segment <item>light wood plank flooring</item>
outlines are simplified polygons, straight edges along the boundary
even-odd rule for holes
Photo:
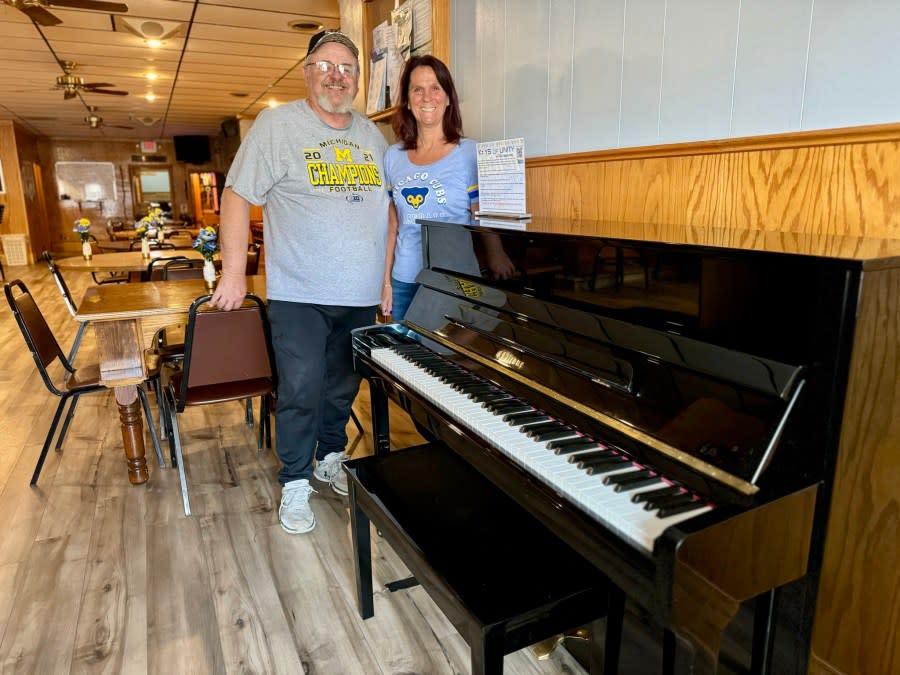
[[[151,480],[135,488],[128,484],[115,405],[111,393],[86,396],[80,402],[61,455],[51,452],[36,489],[27,485],[57,400],[45,390],[5,300],[0,315],[0,671],[21,673],[306,673],[332,675],[469,673],[469,649],[420,587],[389,594],[383,584],[409,575],[389,546],[376,538],[373,554],[376,579],[375,617],[363,622],[357,613],[346,500],[324,487],[312,500],[319,524],[311,534],[294,536],[283,533],[277,522],[277,460],[271,451],[257,454],[253,429],[247,429],[238,403],[192,409],[181,417],[194,516],[184,518],[176,471],[158,468],[147,443]],[[44,265],[6,268],[7,279],[21,277],[31,289],[66,351],[76,329]],[[548,660],[538,661],[528,649],[506,657],[505,673],[512,675],[578,673],[570,657],[559,649]],[[401,448],[420,441],[403,414],[394,411],[394,445]],[[67,280],[77,301],[91,280],[88,274],[67,274]],[[369,434],[359,439],[352,425],[348,427],[355,455],[371,453]],[[364,386],[354,408],[365,426],[369,424],[368,397]],[[89,329],[77,361],[90,362],[96,354]]]

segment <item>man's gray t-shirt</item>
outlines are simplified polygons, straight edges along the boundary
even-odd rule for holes
[[[383,157],[388,144],[373,123],[355,111],[347,129],[334,129],[323,122],[303,99],[261,112],[243,141],[229,171],[225,185],[252,204],[263,205],[267,295],[269,299],[327,305],[360,307],[379,304],[384,270],[388,215],[388,197],[384,188]]]

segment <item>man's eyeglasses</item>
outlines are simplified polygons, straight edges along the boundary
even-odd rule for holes
[[[337,64],[324,60],[321,60],[310,63],[306,63],[306,67],[315,67],[320,73],[329,73],[336,70],[340,75],[352,77],[356,75],[358,71],[358,67],[354,64],[341,63]]]

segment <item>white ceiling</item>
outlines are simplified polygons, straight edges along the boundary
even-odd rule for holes
[[[339,28],[338,0],[121,0],[130,10],[124,15],[54,7],[51,0],[43,1],[49,11],[63,22],[57,26],[36,26],[28,16],[0,0],[0,119],[11,119],[33,133],[51,138],[158,139],[181,135],[217,135],[223,119],[241,116],[253,118],[271,99],[282,102],[306,96],[299,64],[307,50],[308,40],[319,28],[297,31],[287,24],[301,19],[328,28]],[[125,97],[83,91],[66,101],[62,89],[55,89],[56,77],[64,74],[52,52],[62,60],[78,63],[74,73],[86,83],[109,83],[108,89],[129,92]],[[139,29],[147,21],[155,21],[167,29],[181,23],[181,31],[155,50],[145,45],[144,39],[120,27],[123,19]],[[87,106],[95,106],[104,123],[92,130],[85,119],[90,113]],[[160,76],[152,85],[144,75],[151,69]],[[151,90],[157,98],[151,103],[144,98]]]

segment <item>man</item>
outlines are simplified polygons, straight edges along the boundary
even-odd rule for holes
[[[337,31],[325,31],[312,37],[303,68],[308,97],[262,112],[243,141],[227,177],[222,200],[220,231],[223,271],[212,303],[226,311],[239,307],[246,293],[245,271],[250,204],[264,205],[265,262],[270,320],[279,381],[276,426],[276,449],[283,466],[279,473],[282,495],[278,519],[288,533],[309,532],[316,524],[309,502],[312,477],[329,484],[338,493],[347,494],[346,477],[341,466],[347,439],[345,428],[360,381],[352,366],[350,330],[373,323],[380,298],[388,223],[388,199],[382,180],[386,141],[374,125],[351,107],[358,90],[359,69],[358,50],[348,37]]]

